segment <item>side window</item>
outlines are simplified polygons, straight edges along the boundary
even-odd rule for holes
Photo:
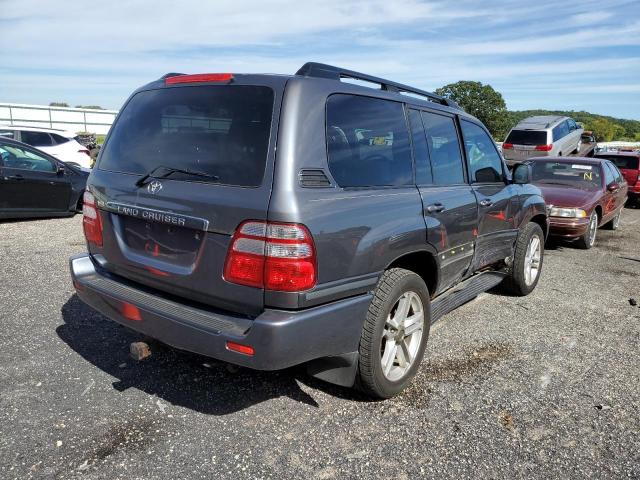
[[[50,134],[54,141],[57,145],[66,143],[71,140],[70,139],[57,134],[52,134],[54,133]]]
[[[32,151],[0,142],[0,157],[4,166],[10,168],[25,170],[45,172],[55,172],[57,168],[56,164],[52,161],[39,155]]]
[[[416,181],[417,185],[430,184],[433,182],[429,152],[424,128],[420,112],[416,110],[409,109],[409,119],[411,128],[416,174]]]
[[[470,179],[472,183],[485,183],[504,182],[502,166],[502,161],[498,153],[494,143],[490,136],[479,126],[466,120],[462,120],[461,124],[467,158],[468,162]]]
[[[38,147],[45,146],[51,146],[53,143],[51,138],[48,133],[44,132],[28,131],[21,131],[21,141],[26,144]]]
[[[605,186],[607,186],[613,182],[615,181],[615,176],[611,167],[609,163],[604,161],[603,165],[605,177]]]
[[[336,94],[329,97],[327,104],[326,138],[329,169],[339,185],[343,187],[398,186],[411,184],[413,180],[410,141],[402,103],[354,95]]]
[[[614,176],[614,180],[618,183],[620,183],[624,182],[624,179],[621,173],[617,167],[617,166],[612,163],[608,163],[612,171]]]
[[[463,166],[458,137],[454,119],[452,117],[426,112],[422,112],[422,116],[427,136],[427,141],[430,153],[433,177],[433,183],[439,185],[447,185],[465,183]]]

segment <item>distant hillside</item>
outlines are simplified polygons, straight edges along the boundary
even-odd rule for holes
[[[573,118],[584,125],[585,130],[589,130],[594,132],[598,141],[610,141],[615,140],[636,141],[640,141],[640,121],[634,120],[623,119],[595,114],[583,111],[561,111],[539,110],[528,110],[524,111],[508,111],[510,127],[514,126],[520,121],[525,118],[536,115],[559,115],[568,116]]]

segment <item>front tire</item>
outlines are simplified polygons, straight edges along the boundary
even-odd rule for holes
[[[518,296],[526,296],[534,290],[539,280],[542,268],[544,256],[544,235],[541,227],[537,224],[531,222],[526,225],[519,235],[517,240],[513,262],[510,274],[504,281],[504,285],[509,292]]]
[[[599,219],[598,214],[594,211],[591,215],[587,231],[585,234],[578,238],[576,242],[579,248],[584,249],[591,249],[595,244],[597,234],[598,224]]]
[[[362,331],[359,350],[357,385],[367,395],[378,398],[389,398],[398,394],[408,385],[415,375],[423,358],[430,328],[430,298],[427,286],[420,276],[408,270],[396,268],[385,271],[376,288]]]

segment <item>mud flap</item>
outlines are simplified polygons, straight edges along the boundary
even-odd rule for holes
[[[306,365],[307,373],[312,376],[321,380],[337,385],[345,387],[352,387],[355,383],[359,354],[357,351],[335,356],[325,357],[310,361]]]

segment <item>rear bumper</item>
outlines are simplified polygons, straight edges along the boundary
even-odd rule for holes
[[[589,224],[589,218],[581,219],[569,219],[553,217],[550,217],[550,235],[555,237],[572,238],[580,237],[587,232]]]
[[[366,294],[299,311],[267,309],[255,319],[196,308],[154,295],[121,279],[109,275],[99,270],[87,253],[70,258],[71,275],[77,294],[82,301],[112,320],[176,348],[200,354],[258,370],[275,370],[285,368],[315,359],[357,351],[362,327],[371,298],[371,294]],[[251,356],[228,350],[226,346],[227,340],[254,347],[255,353]],[[124,305],[134,305],[136,310]]]

